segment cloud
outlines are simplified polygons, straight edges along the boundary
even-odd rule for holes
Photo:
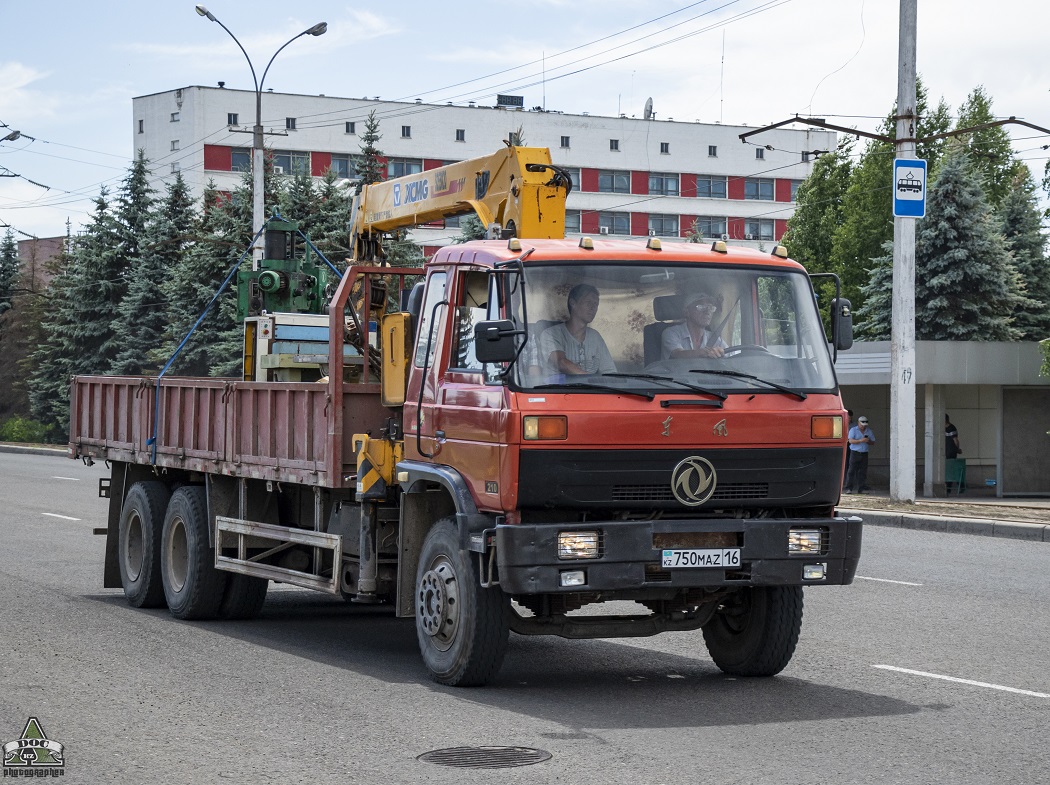
[[[0,85],[5,86],[0,92],[0,117],[5,123],[17,125],[44,115],[51,115],[59,102],[54,97],[29,88],[29,86],[48,77],[49,73],[18,62],[0,62]],[[31,133],[27,128],[26,133]]]

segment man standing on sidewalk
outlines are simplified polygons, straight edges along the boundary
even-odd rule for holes
[[[849,453],[849,462],[846,480],[846,492],[864,493],[866,489],[866,479],[870,446],[876,442],[873,432],[869,427],[867,417],[862,415],[858,418],[857,423],[848,431]]]

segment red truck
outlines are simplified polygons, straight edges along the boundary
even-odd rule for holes
[[[511,632],[576,638],[634,636],[700,628],[714,663],[728,674],[775,675],[789,663],[800,633],[804,587],[851,584],[861,550],[861,520],[837,516],[845,448],[844,411],[811,279],[779,246],[771,254],[714,244],[511,238],[446,246],[422,270],[356,264],[343,276],[326,316],[297,326],[302,357],[324,352],[323,377],[290,381],[132,377],[76,377],[72,383],[71,456],[111,462],[99,493],[110,498],[104,586],[122,588],[133,607],[164,606],[180,619],[249,618],[262,609],[269,579],[344,596],[355,602],[391,604],[400,617],[414,618],[422,657],[433,679],[449,685],[483,685],[498,672]],[[847,348],[851,333],[848,303],[834,301],[832,347]],[[281,319],[252,329],[279,333]],[[258,334],[248,354],[258,366]]]

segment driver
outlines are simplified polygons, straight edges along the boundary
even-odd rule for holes
[[[685,322],[667,328],[662,334],[662,359],[685,359],[705,357],[721,358],[727,346],[718,334],[710,329],[712,320],[721,307],[717,298],[705,292],[699,292],[687,298],[682,315]]]
[[[594,286],[587,284],[578,284],[571,289],[568,296],[569,319],[544,330],[539,339],[540,357],[544,358],[550,371],[556,374],[574,375],[616,372],[616,366],[601,334],[596,330],[588,326],[595,318],[599,304],[599,292]]]

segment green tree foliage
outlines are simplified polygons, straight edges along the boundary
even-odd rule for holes
[[[451,240],[453,244],[459,244],[474,240],[486,239],[487,233],[486,228],[476,214],[463,215],[460,220],[460,234]]]
[[[158,372],[160,358],[153,352],[161,344],[169,321],[168,307],[170,300],[162,293],[171,272],[179,267],[193,227],[193,207],[185,181],[180,172],[168,187],[166,197],[145,228],[138,256],[130,261],[128,292],[120,303],[118,316],[111,325],[114,333],[121,337],[118,351],[110,370],[113,374],[137,374]]]
[[[2,334],[3,326],[2,315],[11,308],[15,284],[18,275],[19,267],[18,247],[13,230],[8,228],[4,234],[3,239],[0,243],[0,334]]]
[[[1014,325],[1019,332],[1021,340],[1038,341],[1050,337],[1050,269],[1047,265],[1046,250],[1047,241],[1041,230],[1041,212],[1038,207],[1034,183],[1026,168],[1014,181],[1013,186],[1001,203],[998,213],[998,226],[1028,298],[1014,314]]]
[[[998,208],[1012,189],[1016,177],[1022,176],[1026,166],[1015,158],[1009,134],[1002,125],[968,133],[962,137],[971,156],[972,165],[979,176],[987,198],[993,208]],[[960,108],[957,129],[979,126],[997,120],[992,111],[992,102],[982,86],[978,86],[970,94]]]
[[[854,311],[856,322],[855,334],[858,339],[876,341],[890,340],[892,327],[892,288],[893,266],[893,244],[891,240],[883,245],[884,254],[872,259],[868,283],[862,287],[863,304]]]
[[[414,242],[408,239],[408,233],[404,230],[397,230],[391,234],[390,238],[384,247],[385,251],[385,263],[395,267],[421,267],[425,261],[422,248]]]
[[[337,184],[338,177],[334,170],[328,168],[318,186],[315,207],[316,219],[310,233],[311,239],[320,251],[335,265],[341,269],[345,267],[345,260],[349,255],[349,226],[352,195],[348,187]]]
[[[361,137],[360,155],[355,157],[354,165],[360,179],[356,187],[355,193],[360,194],[364,185],[380,182],[386,179],[386,164],[383,152],[376,146],[381,137],[379,130],[380,122],[373,109],[365,122],[365,130]]]

